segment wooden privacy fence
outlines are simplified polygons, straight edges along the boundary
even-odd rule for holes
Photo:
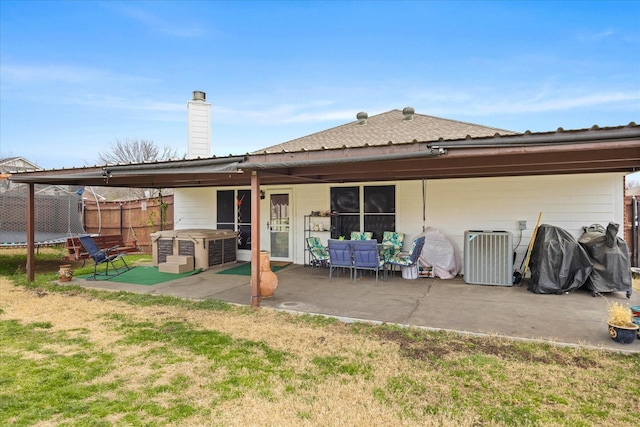
[[[92,200],[85,200],[85,207],[83,217],[83,222],[86,232],[91,234],[112,235],[122,234],[124,241],[136,240],[141,252],[150,254],[152,246],[150,234],[161,230],[172,230],[174,225],[174,199],[173,195],[146,199],[128,201],[96,202]]]

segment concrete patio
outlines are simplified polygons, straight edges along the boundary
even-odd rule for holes
[[[445,280],[434,278],[403,279],[399,273],[385,282],[380,278],[376,284],[375,275],[366,274],[354,283],[345,275],[329,279],[328,270],[322,269],[311,272],[311,268],[300,265],[291,265],[276,272],[279,279],[278,287],[273,297],[262,299],[262,306],[280,310],[330,316],[349,322],[356,321],[381,322],[479,334],[492,334],[528,340],[541,340],[564,345],[604,348],[626,352],[640,352],[640,339],[631,344],[619,344],[609,337],[607,325],[607,303],[602,297],[592,297],[588,291],[581,290],[565,295],[539,295],[527,291],[526,279],[521,285],[512,287],[472,285],[467,284],[460,278]],[[207,270],[192,276],[151,286],[125,284],[106,281],[87,281],[74,278],[72,283],[86,287],[197,299],[215,299],[242,305],[251,305],[250,276],[219,274],[220,268]],[[629,300],[623,291],[607,294],[606,299],[632,305],[640,305],[640,292],[635,291]]]

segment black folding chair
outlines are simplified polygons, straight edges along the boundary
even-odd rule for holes
[[[81,236],[79,239],[82,245],[94,262],[94,271],[93,280],[97,280],[98,276],[114,277],[130,269],[124,258],[124,253],[112,253],[118,246],[101,250],[90,236]],[[106,265],[104,273],[98,274],[97,267],[102,264]],[[117,268],[114,262],[121,261],[123,265]],[[110,266],[115,274],[110,274],[109,271]]]

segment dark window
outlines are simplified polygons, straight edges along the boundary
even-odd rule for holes
[[[384,231],[395,231],[395,186],[389,185],[387,186],[364,186],[364,230],[373,232],[373,238],[381,242]]]
[[[355,186],[351,187],[332,187],[330,191],[331,201],[331,211],[338,214],[332,217],[332,238],[338,238],[342,236],[349,239],[351,232],[360,230],[360,187]]]
[[[251,249],[251,190],[238,190],[237,192],[232,190],[217,191],[217,229],[229,229],[238,231],[238,249]]]
[[[335,187],[331,188],[331,210],[341,214],[350,213],[360,213],[360,201],[359,203],[360,188],[356,186],[352,187]]]
[[[234,190],[229,190],[227,191],[217,191],[217,228],[222,229],[229,229],[229,227],[223,227],[223,225],[235,225],[234,214]]]
[[[337,214],[332,220],[332,238],[343,236],[348,239],[353,231],[366,231],[372,232],[375,239],[381,241],[384,231],[395,231],[395,186],[391,185],[384,186],[362,186],[364,207],[362,211],[360,204],[360,195],[361,187],[357,186],[347,187],[331,187],[331,210]],[[361,222],[364,226],[364,230],[360,226]]]
[[[364,201],[365,209],[364,211],[366,214],[375,213],[395,214],[395,186],[390,185],[388,186],[364,186]]]

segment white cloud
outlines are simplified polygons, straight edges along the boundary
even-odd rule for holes
[[[239,106],[235,108],[221,107],[212,106],[214,120],[222,122],[233,123],[250,121],[255,124],[269,124],[267,125],[298,123],[314,123],[341,120],[348,120],[355,117],[353,110],[337,109],[332,109],[328,108],[334,103],[324,100],[317,101],[304,104],[286,104],[271,106],[265,108],[255,105],[250,108],[243,108]]]
[[[578,39],[585,42],[598,42],[615,36],[616,32],[611,29],[606,29],[597,32],[585,33],[581,34]]]
[[[114,73],[108,70],[98,68],[51,64],[43,65],[35,65],[15,64],[3,65],[0,68],[0,75],[2,76],[3,84],[11,83],[22,84],[27,83],[37,85],[48,85],[54,83],[66,83],[81,84],[86,83],[94,85],[98,82],[110,81],[115,82],[120,84],[124,82],[157,82],[158,79],[127,74]]]
[[[122,97],[106,96],[99,95],[99,96],[94,95],[89,97],[77,98],[69,99],[67,102],[93,107],[111,109],[134,111],[176,112],[185,112],[185,104],[164,102],[159,102],[151,100],[141,100]]]
[[[635,106],[636,110],[640,109],[640,92],[619,90],[603,91],[592,92],[587,94],[580,88],[566,88],[558,90],[548,85],[537,90],[520,90],[516,88],[499,90],[487,87],[438,91],[423,91],[416,98],[415,106],[421,106],[429,111],[429,114],[448,114],[481,116],[513,114],[517,115],[524,114],[573,111],[582,109],[607,108],[631,109]]]
[[[192,18],[188,22],[180,21],[175,14],[171,14],[171,19],[166,19],[157,14],[155,14],[143,9],[125,6],[125,3],[110,3],[112,9],[129,18],[141,24],[150,29],[174,36],[187,38],[200,36],[204,33],[202,29],[195,22]]]
[[[89,82],[104,78],[110,73],[104,71],[90,68],[83,68],[55,65],[41,65],[37,66],[23,65],[4,65],[0,67],[0,72],[5,82],[10,81],[22,83],[46,84],[63,82],[70,83]]]

